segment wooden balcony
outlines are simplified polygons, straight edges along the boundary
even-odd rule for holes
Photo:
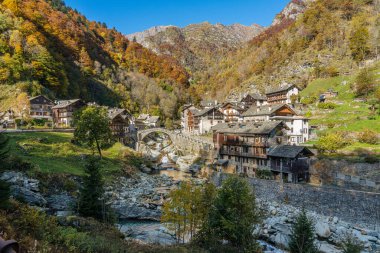
[[[266,159],[267,157],[267,155],[265,154],[261,154],[250,152],[241,152],[239,151],[223,150],[224,149],[220,150],[220,154],[224,155],[237,156],[242,157],[257,158],[261,158]]]
[[[261,142],[247,141],[249,142],[239,140],[233,141],[235,140],[226,140],[228,141],[223,141],[222,144],[228,146],[241,146],[258,147],[269,147],[269,146],[268,142]]]

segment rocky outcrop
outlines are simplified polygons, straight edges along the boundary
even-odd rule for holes
[[[278,25],[282,23],[285,20],[294,20],[301,14],[306,10],[307,6],[309,3],[315,1],[313,0],[293,0],[277,15],[272,23],[272,26]]]
[[[174,235],[165,227],[161,223],[150,224],[142,223],[138,224],[125,224],[121,225],[120,231],[126,235],[128,239],[133,239],[143,243],[152,244],[165,245],[172,245],[176,244],[176,240]]]
[[[1,174],[0,179],[10,184],[11,197],[21,200],[29,205],[44,208],[44,210],[48,211],[59,216],[65,216],[70,215],[74,212],[76,204],[76,199],[70,195],[66,192],[58,192],[55,194],[50,195],[48,194],[42,194],[39,187],[40,182],[36,179],[29,178],[26,174],[20,172],[8,171]]]
[[[19,199],[33,206],[45,207],[47,203],[46,199],[40,194],[39,189],[39,181],[35,179],[28,178],[25,174],[18,172],[8,171],[10,172],[5,172],[1,175],[0,179],[10,184],[11,197]]]
[[[341,242],[348,236],[352,236],[362,243],[365,247],[366,252],[380,252],[380,231],[374,231],[365,227],[343,221],[337,217],[331,217],[320,215],[314,212],[308,212],[308,216],[312,219],[315,225],[315,234],[317,241],[317,245],[321,252],[330,253],[341,252],[338,247]],[[256,235],[278,246],[287,248],[289,244],[291,232],[291,227],[300,211],[300,209],[292,206],[262,200],[258,200],[259,207],[266,213],[266,217],[261,225],[257,226],[255,230]]]
[[[164,175],[148,175],[144,173],[139,173],[132,178],[127,178],[123,177],[119,178],[109,186],[106,189],[106,197],[109,203],[120,219],[142,219],[159,220],[161,216],[161,207],[165,198],[169,192],[177,183],[169,177]]]

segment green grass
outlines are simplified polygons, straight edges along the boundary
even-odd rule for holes
[[[367,129],[380,133],[380,117],[378,114],[373,120],[368,117],[372,115],[369,104],[364,102],[354,102],[355,95],[351,85],[355,82],[356,74],[349,76],[342,76],[330,78],[318,79],[312,82],[302,91],[300,93],[301,98],[312,96],[317,96],[319,99],[319,94],[326,91],[330,88],[339,93],[336,98],[328,99],[326,101],[335,103],[337,107],[331,110],[326,110],[317,108],[316,104],[310,105],[307,111],[311,112],[311,116],[310,125],[314,125],[326,129],[318,131],[318,135],[325,133],[336,131],[345,131],[354,135]],[[380,145],[375,145],[363,144],[355,141],[353,144],[341,150],[340,153],[354,153],[362,151],[370,153],[380,154]],[[380,66],[377,66],[372,69],[375,79],[375,83],[379,85],[380,71]],[[308,144],[315,144],[315,140],[311,140]]]
[[[83,163],[83,155],[92,154],[92,151],[86,148],[75,145],[70,142],[74,134],[71,133],[27,133],[7,134],[10,138],[10,155],[16,155],[36,166],[33,172],[54,173],[63,173],[81,176],[84,174]],[[103,157],[102,164],[104,176],[107,177],[114,175],[120,172],[123,166],[123,152],[128,149],[119,143],[116,143],[110,148],[103,151]]]

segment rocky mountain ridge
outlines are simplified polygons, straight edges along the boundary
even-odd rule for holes
[[[158,54],[176,58],[180,64],[193,72],[203,70],[212,61],[217,61],[222,56],[229,52],[238,48],[256,36],[266,28],[255,24],[250,26],[246,26],[239,24],[228,25],[218,24],[214,25],[208,22],[204,22],[197,24],[192,24],[182,28],[174,26],[161,26],[153,27],[145,31],[125,36],[129,39],[137,41],[147,48]]]

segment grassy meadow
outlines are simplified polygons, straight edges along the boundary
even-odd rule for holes
[[[93,153],[90,149],[76,145],[71,142],[73,135],[72,133],[62,133],[52,132],[46,133],[28,132],[26,133],[8,133],[7,135],[9,138],[10,155],[18,156],[34,165],[34,168],[32,172],[55,173],[63,173],[80,176],[84,175],[83,160],[84,155],[89,155]],[[131,150],[117,143],[110,148],[103,151],[103,157],[102,162],[103,172],[106,177],[114,175],[122,171],[124,159],[123,158],[126,151]]]

